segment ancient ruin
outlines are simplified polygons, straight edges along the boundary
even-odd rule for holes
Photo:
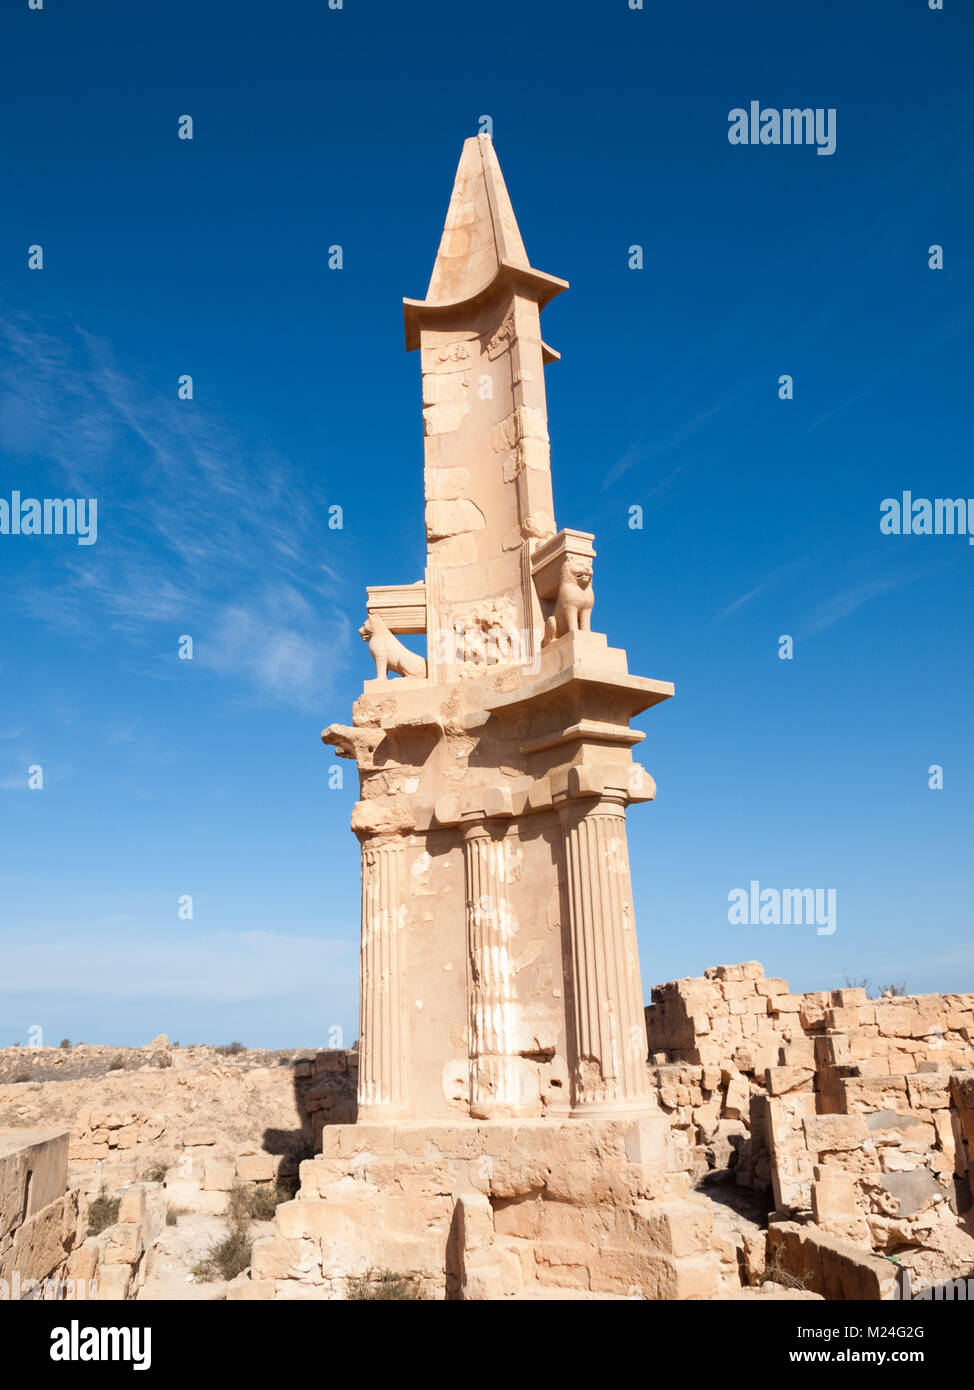
[[[530,266],[490,139],[482,135],[466,141],[426,300],[405,300],[406,347],[420,349],[424,405],[427,566],[419,582],[369,587],[363,636],[378,667],[355,706],[352,725],[330,725],[322,739],[358,765],[362,792],[351,823],[362,845],[362,975],[359,1122],[644,1114],[648,1103],[645,1030],[626,848],[625,807],[654,796],[653,780],[632,759],[631,750],[645,735],[630,728],[630,718],[674,693],[671,684],[628,675],[625,653],[591,629],[593,536],[555,527],[543,370],[557,356],[540,337],[540,310],[566,284]],[[427,659],[407,650],[394,634],[426,635]]]
[[[495,1293],[509,1293],[532,1277],[512,1251],[492,1250],[493,1202],[515,1205],[542,1187],[552,1194],[539,1260],[564,1264],[563,1244],[641,1219],[639,1203],[671,1192],[661,1144],[664,1125],[650,1093],[645,1026],[626,842],[626,807],[654,797],[654,782],[630,754],[644,734],[629,728],[632,717],[673,694],[672,684],[629,675],[625,653],[592,628],[594,537],[555,523],[543,369],[558,356],[541,338],[540,311],[567,283],[530,265],[491,141],[483,134],[465,142],[426,299],[404,301],[406,346],[420,351],[423,389],[427,563],[422,579],[369,587],[363,636],[377,665],[347,725],[331,725],[322,739],[358,765],[362,789],[351,824],[362,845],[361,1028],[357,1125],[327,1132],[324,1153],[303,1175],[301,1196],[279,1220],[281,1240],[326,1236],[325,1276],[337,1282],[361,1263],[407,1263],[442,1293],[469,1292],[478,1278]],[[701,1249],[663,1255],[651,1275],[626,1258],[627,1235],[620,1228],[617,1267],[600,1260],[606,1287],[625,1290],[638,1278],[706,1293],[711,1257]],[[364,1154],[383,1154],[389,1183],[350,1181]],[[396,635],[426,635],[425,662]],[[293,1250],[273,1257],[293,1264]]]
[[[224,1214],[243,1193],[260,1213],[246,1268],[217,1285],[232,1300],[347,1298],[351,1281],[391,1271],[427,1298],[894,1299],[945,1280],[974,1281],[974,994],[869,997],[859,986],[798,995],[751,960],[654,987],[644,1006],[626,844],[626,807],[655,797],[654,780],[631,756],[643,735],[630,720],[674,693],[668,682],[629,675],[625,653],[595,627],[592,534],[555,525],[543,369],[558,356],[541,338],[540,309],[567,284],[530,266],[490,138],[465,142],[426,299],[405,301],[406,348],[421,351],[427,556],[424,577],[369,587],[361,636],[376,667],[346,724],[330,724],[322,740],[357,765],[361,785],[351,824],[361,846],[361,1035],[357,1048],[281,1056],[169,1044],[165,1036],[123,1058],[102,1047],[11,1049],[0,1060],[0,1286],[17,1299],[66,1278],[94,1298],[170,1298],[185,1268],[186,1228]],[[109,1201],[111,1221],[91,1226],[88,1212]],[[399,638],[425,638],[425,654]]]

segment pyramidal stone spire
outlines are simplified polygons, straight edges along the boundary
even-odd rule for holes
[[[492,282],[503,263],[529,271],[530,265],[490,136],[480,135],[465,142],[458,167],[440,245],[426,297],[426,304],[446,304],[470,299]]]

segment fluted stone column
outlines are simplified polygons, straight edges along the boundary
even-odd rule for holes
[[[477,1118],[516,1115],[520,1105],[520,1059],[516,1054],[515,1028],[516,1018],[511,950],[516,925],[507,895],[509,872],[509,851],[503,836],[495,839],[482,821],[464,830],[465,884],[469,983],[470,1055],[470,1113]]]
[[[408,1024],[404,991],[406,895],[405,848],[397,843],[365,844],[362,853],[361,1015],[360,1026],[358,1102],[360,1120],[377,1121],[402,1117],[408,1111]]]
[[[567,896],[569,912],[573,998],[574,1054],[572,1061],[572,1114],[578,1116],[602,1112],[639,1111],[650,1107],[646,1033],[627,848],[624,800],[603,796],[597,799],[571,800],[559,807],[564,833]]]

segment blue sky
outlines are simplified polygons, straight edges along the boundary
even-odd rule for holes
[[[628,650],[632,672],[676,681],[677,698],[646,714],[640,757],[659,783],[658,801],[630,812],[630,845],[645,985],[754,957],[799,989],[837,987],[847,975],[907,981],[912,990],[973,990],[971,648],[973,550],[962,536],[881,536],[879,503],[888,496],[972,497],[972,14],[959,0],[781,4],[534,4],[246,3],[57,4],[29,12],[25,3],[2,17],[3,215],[0,228],[0,495],[98,497],[99,541],[0,535],[0,1040],[143,1042],[162,1030],[177,1039],[297,1047],[357,1035],[358,852],[347,822],[356,791],[353,767],[333,790],[319,729],[347,719],[370,662],[356,635],[367,584],[419,578],[424,556],[419,361],[403,351],[400,297],[424,294],[462,142],[486,113],[532,263],[572,284],[544,313],[545,336],[564,356],[547,374],[557,522],[597,533],[595,626]],[[836,108],[837,150],[728,144],[728,112],[748,104]],[[729,925],[727,893],[756,879],[764,886],[835,888],[838,928]],[[44,245],[44,270],[27,270],[27,246]],[[194,401],[175,399],[181,373],[194,376]],[[176,659],[180,634],[194,636],[194,661]],[[176,139],[183,113],[194,116],[193,142]],[[794,637],[794,660],[778,660],[779,635]],[[44,790],[26,789],[32,764],[44,767]],[[794,376],[794,400],[778,400],[781,374]],[[932,243],[944,246],[944,270],[927,268]],[[193,920],[177,918],[179,895],[193,895]],[[643,246],[644,269],[628,269],[630,245]],[[343,507],[344,529],[327,528],[330,505]],[[332,243],[344,248],[342,271],[327,268]],[[933,763],[943,765],[943,790],[927,787]]]

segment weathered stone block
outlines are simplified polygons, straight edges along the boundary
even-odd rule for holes
[[[708,1201],[680,1200],[666,1203],[642,1203],[638,1205],[648,1239],[663,1253],[681,1257],[705,1252],[713,1232],[713,1218],[711,1206]]]
[[[299,1276],[315,1266],[320,1266],[320,1255],[314,1241],[304,1239],[289,1239],[276,1235],[258,1239],[254,1242],[251,1263],[252,1278],[256,1281],[280,1279]]]
[[[98,1301],[122,1301],[128,1298],[132,1282],[132,1269],[127,1263],[103,1264],[99,1267],[96,1284],[96,1294]]]
[[[783,1015],[788,1014],[798,1015],[802,1007],[803,997],[799,995],[786,994],[768,995],[767,1010],[769,1014]]]
[[[493,1215],[493,1228],[499,1236],[533,1239],[541,1235],[542,1217],[542,1200],[540,1196],[530,1196],[506,1202],[500,1201],[495,1205]]]
[[[276,1211],[277,1224],[280,1235],[288,1239],[310,1238],[317,1239],[333,1230],[335,1225],[330,1203],[319,1200],[300,1200],[296,1199],[278,1205]]]
[[[794,1091],[812,1089],[815,1076],[815,1067],[788,1066],[768,1067],[765,1073],[767,1090],[773,1095],[780,1095]]]
[[[803,1125],[806,1147],[813,1154],[858,1149],[870,1134],[865,1119],[862,1115],[832,1114],[803,1119]]]
[[[142,1231],[138,1225],[127,1224],[111,1226],[102,1258],[102,1266],[122,1264],[134,1265],[138,1261],[143,1249]]]
[[[649,1256],[642,1263],[642,1295],[648,1299],[707,1300],[713,1298],[717,1290],[719,1267],[717,1257],[712,1254],[700,1254],[684,1257],[663,1254],[659,1256]],[[601,1271],[594,1271],[592,1287],[597,1288],[601,1286]]]
[[[226,1210],[227,1197],[225,1192],[203,1190],[200,1181],[194,1179],[166,1178],[165,1191],[168,1204],[190,1212],[220,1214]]]
[[[73,1189],[37,1210],[18,1226],[6,1252],[0,1256],[0,1276],[9,1280],[16,1269],[22,1280],[47,1278],[66,1258],[75,1245],[78,1235],[79,1195]]]
[[[788,1067],[816,1068],[816,1043],[814,1039],[808,1038],[801,1038],[782,1045],[780,1051],[780,1065]]]
[[[883,1109],[904,1110],[908,1109],[907,1085],[905,1076],[863,1076],[841,1078],[840,1087],[844,1109],[849,1113],[861,1113]]]
[[[815,1175],[811,1190],[812,1211],[816,1222],[821,1224],[827,1221],[854,1219],[859,1217],[860,1213],[856,1198],[856,1184],[852,1177],[841,1170],[824,1165],[817,1165],[814,1171]]]
[[[236,1165],[236,1172],[241,1182],[248,1183],[269,1182],[275,1179],[280,1160],[278,1156],[263,1153],[251,1155],[242,1155],[237,1158]]]
[[[142,1224],[145,1219],[146,1209],[146,1192],[143,1184],[133,1184],[121,1196],[118,1213],[118,1223],[127,1223]]]
[[[625,1132],[623,1138],[626,1156],[631,1164],[652,1164],[662,1162],[666,1159],[669,1134],[665,1118],[661,1115],[649,1115],[633,1123]]]
[[[185,1130],[183,1134],[183,1147],[201,1147],[217,1145],[219,1138],[218,1131],[212,1128],[204,1127],[193,1127]]]
[[[235,1166],[232,1162],[214,1159],[210,1159],[205,1164],[203,1180],[203,1191],[228,1192],[234,1185],[237,1177]]]

